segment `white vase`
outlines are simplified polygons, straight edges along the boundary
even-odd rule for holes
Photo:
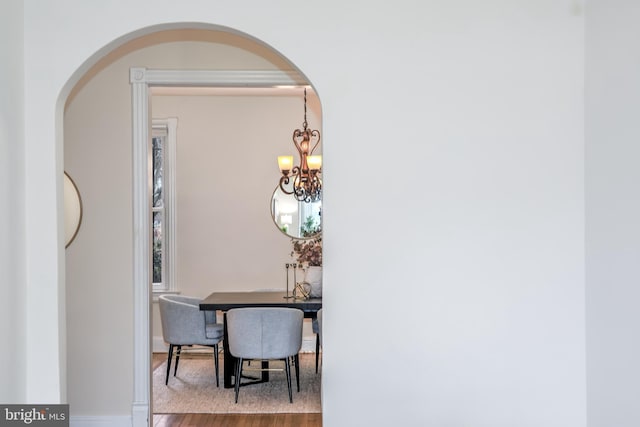
[[[304,282],[308,283],[311,287],[310,292],[310,298],[322,298],[322,266],[308,266],[305,270]]]

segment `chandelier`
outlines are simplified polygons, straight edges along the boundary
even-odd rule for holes
[[[299,201],[309,203],[321,200],[322,182],[320,178],[322,163],[322,155],[313,155],[313,152],[320,143],[320,132],[317,130],[311,130],[307,128],[307,95],[305,87],[304,92],[304,115],[303,128],[294,130],[292,140],[299,154],[300,161],[299,165],[293,166],[293,156],[278,156],[278,164],[282,175],[279,182],[280,189],[286,194],[292,194]],[[288,185],[292,182],[292,186]]]

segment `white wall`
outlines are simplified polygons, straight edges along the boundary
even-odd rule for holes
[[[348,62],[346,49],[332,52],[332,58],[349,63],[345,78],[319,90],[324,108],[327,195],[325,199],[325,289],[327,312],[324,369],[325,419],[329,425],[373,424],[377,425],[576,426],[585,425],[584,297],[583,220],[582,17],[566,2],[501,2],[479,3],[439,2],[411,12],[394,2],[394,10],[377,10],[348,24],[367,33],[361,38],[339,31],[335,39],[347,40],[352,51],[362,50],[357,61]],[[352,200],[353,195],[340,184],[350,177],[366,177],[369,185],[358,188],[361,200],[381,201],[363,212]],[[371,310],[385,310],[389,321],[354,336],[360,323],[371,318]],[[409,370],[405,375],[375,376],[376,369],[396,359]],[[361,353],[382,338],[387,352],[368,353],[364,364]],[[376,165],[386,173],[368,173],[367,165]],[[396,170],[385,168],[390,158],[398,161]],[[367,408],[390,408],[365,415]],[[339,18],[336,28],[348,28]]]
[[[178,247],[177,262],[178,284],[185,293],[204,297],[214,290],[250,290],[258,288],[279,288],[284,290],[286,285],[284,263],[293,261],[290,255],[292,247],[290,239],[277,229],[272,219],[270,208],[272,194],[280,178],[276,159],[279,153],[294,154],[295,149],[291,141],[292,130],[301,127],[303,114],[302,91],[290,96],[154,96],[152,100],[152,116],[157,117],[174,117],[178,118],[177,171]],[[319,124],[317,119],[309,117],[310,123]]]
[[[623,1],[590,1],[586,23],[587,36],[586,69],[586,229],[587,279],[586,283],[588,410],[589,427],[604,427],[611,426],[630,427],[640,425],[640,409],[637,403],[640,396],[640,343],[638,339],[640,289],[638,285],[640,278],[640,195],[638,191],[640,148],[640,58],[638,54],[640,35],[640,3]]]
[[[55,103],[67,80],[89,56],[117,37],[154,23],[197,20],[221,24],[244,31],[276,47],[302,70],[316,86],[323,105],[325,177],[325,353],[323,369],[324,422],[327,426],[370,425],[582,426],[586,424],[585,384],[583,130],[583,19],[579,2],[535,1],[478,3],[473,1],[419,3],[408,1],[366,5],[329,1],[302,8],[295,2],[226,4],[224,8],[194,0],[154,7],[153,2],[115,0],[103,7],[78,0],[66,0],[63,5],[27,0],[25,54],[27,152],[28,270],[36,273],[29,285],[30,314],[41,321],[39,330],[28,329],[28,340],[58,335],[55,310],[49,308],[57,287],[55,216],[36,219],[37,207],[55,200],[55,126]],[[125,414],[132,384],[117,375],[101,384],[86,384],[86,390],[99,385],[105,395],[113,396],[110,407],[98,412]],[[28,368],[54,368],[45,351],[30,353]],[[56,385],[46,380],[39,392],[29,380],[30,396],[55,396]],[[401,360],[408,372],[379,375],[380,368]],[[131,294],[121,294],[121,313],[131,309]],[[132,333],[128,327],[105,333],[107,339]],[[403,225],[389,223],[402,211]],[[373,320],[384,319],[362,331]],[[79,346],[69,344],[70,355]]]
[[[25,402],[26,364],[23,356],[26,351],[25,334],[26,299],[25,294],[26,285],[24,252],[25,248],[24,201],[25,176],[24,171],[24,137],[23,124],[24,118],[23,37],[22,2],[18,0],[3,2],[0,18],[0,55],[3,64],[0,68],[0,289],[2,296],[0,300],[0,338],[9,351],[0,351],[0,366],[11,368],[4,370],[3,379],[0,383],[0,402],[9,403]]]

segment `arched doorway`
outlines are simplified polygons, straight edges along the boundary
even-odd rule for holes
[[[100,262],[89,255],[97,245],[97,241],[109,240],[110,248],[103,253],[119,251],[128,239],[129,251],[118,258],[114,256],[114,269],[121,267],[134,273],[129,285],[135,291],[131,303],[133,310],[133,353],[134,357],[132,411],[133,425],[147,425],[150,408],[150,353],[151,337],[149,329],[151,318],[149,299],[149,251],[148,178],[148,125],[150,118],[147,108],[150,87],[156,85],[193,86],[246,84],[249,77],[255,83],[255,72],[227,70],[223,73],[214,70],[182,73],[157,69],[133,69],[130,80],[134,101],[132,114],[128,114],[129,121],[133,115],[132,125],[129,135],[133,135],[133,140],[127,148],[132,158],[120,163],[117,152],[108,157],[108,162],[115,162],[102,171],[120,171],[112,177],[113,183],[97,179],[97,160],[86,160],[95,155],[97,147],[105,147],[128,132],[113,124],[118,130],[118,136],[112,135],[103,144],[97,143],[75,158],[71,154],[67,163],[67,134],[65,134],[65,167],[77,167],[77,173],[72,173],[80,189],[89,214],[94,203],[93,217],[101,215],[97,206],[108,195],[129,186],[130,193],[118,195],[110,206],[125,204],[126,199],[132,200],[132,205],[115,209],[99,220],[84,219],[85,238],[80,237],[68,253],[69,279],[67,304],[70,308],[71,318],[68,324],[76,321],[75,307],[82,294],[71,296],[96,273]],[[145,46],[159,47],[164,43],[196,39],[195,43],[212,43],[210,33],[221,35],[236,48],[246,48],[248,41],[234,33],[226,33],[218,28],[207,30],[180,30],[171,28],[157,31],[125,43],[105,54],[101,60],[80,79],[69,96],[67,104],[72,104],[92,78],[101,78],[100,71]],[[307,82],[290,68],[284,72],[278,68],[287,63],[272,50],[260,50],[264,63],[272,63],[272,69],[260,72],[263,76],[260,84],[269,85],[280,84],[297,85]],[[120,228],[131,227],[131,232],[114,237],[108,221],[119,216],[112,226]],[[82,340],[81,333],[70,326],[70,340]],[[300,115],[295,115],[287,133],[300,122]],[[121,165],[134,165],[131,177]],[[81,258],[85,268],[74,268],[73,263]],[[133,217],[125,215],[129,207],[133,209]],[[79,135],[72,137],[86,142],[87,138]],[[265,195],[267,201],[276,180]],[[125,280],[126,273],[113,278]],[[102,194],[101,201],[96,201],[95,194]],[[95,317],[104,316],[98,308]],[[275,162],[275,158],[265,159],[265,162]],[[224,81],[220,80],[222,74],[227,76]],[[263,208],[268,212],[268,201]],[[83,122],[83,127],[88,128],[87,122]],[[274,228],[273,233],[281,237]],[[129,255],[129,261],[122,260]],[[72,127],[64,127],[72,132]],[[102,247],[96,256],[103,252]]]

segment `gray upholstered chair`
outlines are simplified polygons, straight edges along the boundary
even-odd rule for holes
[[[284,360],[290,404],[293,402],[292,396],[290,358],[294,358],[299,392],[299,363],[298,354],[301,348],[302,340],[303,312],[299,309],[280,307],[248,307],[228,310],[226,316],[228,339],[227,343],[231,354],[238,359],[235,372],[235,402],[237,403],[244,360]]]
[[[159,301],[160,314],[164,341],[169,344],[169,348],[165,384],[168,384],[168,380],[174,348],[177,348],[174,372],[174,377],[177,372],[182,346],[191,346],[195,345],[213,347],[214,351],[216,386],[219,386],[219,368],[218,345],[223,337],[223,325],[217,322],[215,311],[203,311],[199,310],[200,299],[193,297],[177,295],[160,295]]]

